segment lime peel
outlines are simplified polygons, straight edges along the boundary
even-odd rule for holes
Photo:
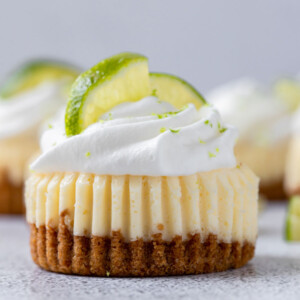
[[[294,196],[290,199],[289,203],[288,212],[286,220],[285,235],[286,240],[289,241],[300,241],[300,196]]]
[[[58,80],[62,78],[70,78],[70,80],[74,80],[78,75],[78,69],[73,66],[63,62],[52,60],[35,60],[27,63],[22,66],[11,74],[8,78],[2,85],[0,89],[0,96],[2,100],[5,100],[34,88],[43,82],[48,81],[54,80]]]
[[[100,115],[111,109],[113,107],[121,103],[128,101],[137,101],[145,97],[150,95],[150,88],[148,72],[148,61],[146,57],[135,53],[122,53],[106,59],[102,61],[90,69],[80,75],[73,84],[71,90],[65,116],[65,122],[66,132],[68,136],[76,135],[93,123],[97,122]]]

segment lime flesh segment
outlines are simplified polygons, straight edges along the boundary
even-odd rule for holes
[[[282,99],[287,104],[291,111],[294,111],[299,107],[300,103],[300,84],[297,80],[285,78],[280,80],[275,84],[274,88],[276,95],[278,95],[280,99]]]
[[[191,85],[182,79],[173,75],[168,74],[164,73],[150,73],[150,85],[152,92],[152,94],[157,96],[160,100],[168,102],[175,106],[176,108],[180,109],[187,104],[192,103],[198,109],[204,104],[206,104],[206,101],[202,95]]]
[[[300,241],[300,196],[296,196],[292,197],[289,203],[288,214],[286,222],[286,230],[285,234],[286,236],[286,240],[291,241]]]
[[[141,55],[132,53],[122,53],[106,59],[80,75],[73,84],[71,89],[65,117],[66,134],[70,136],[78,134],[90,125],[98,121],[99,117],[104,113],[108,111],[118,104],[129,101],[134,102],[150,95],[150,90],[148,64],[147,58]]]
[[[74,67],[65,63],[56,61],[37,60],[35,61],[29,62],[23,66],[13,73],[7,81],[3,83],[0,89],[0,97],[3,99],[7,99],[34,88],[43,82],[48,81],[58,80],[63,78],[67,78],[73,80],[77,77],[79,73],[77,69]]]

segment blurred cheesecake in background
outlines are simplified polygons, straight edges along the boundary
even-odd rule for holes
[[[283,185],[288,144],[290,136],[290,121],[291,109],[289,103],[272,91],[268,89],[251,79],[242,79],[219,87],[210,92],[207,96],[208,102],[212,103],[220,112],[225,121],[230,123],[238,127],[240,135],[235,148],[238,161],[245,163],[260,177],[260,193],[269,199],[281,199],[285,198],[285,194]]]
[[[293,116],[292,129],[292,136],[289,145],[286,165],[286,169],[285,186],[287,194],[291,196],[294,195],[300,195],[300,110],[299,108]]]
[[[292,78],[283,78],[277,81],[275,87],[275,91],[278,96],[285,100],[285,101],[289,106],[292,113],[291,130],[291,138],[288,147],[288,151],[286,164],[285,177],[285,186],[286,192],[289,196],[298,195],[300,194],[300,110],[299,106],[300,100],[300,79],[299,75]]]
[[[71,83],[77,75],[78,70],[74,67],[57,61],[36,60],[27,63],[12,73],[0,86],[0,213],[21,213],[24,211],[23,204],[23,187],[24,173],[27,168],[28,160],[39,148],[38,140],[40,133],[40,127],[43,122],[57,111],[61,106],[65,104],[66,95]]]

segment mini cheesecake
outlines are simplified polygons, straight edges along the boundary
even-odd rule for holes
[[[286,163],[288,147],[289,142],[287,139],[277,144],[272,148],[267,145],[254,145],[248,142],[242,141],[238,142],[235,151],[237,160],[242,162],[248,165],[254,170],[256,175],[260,178],[260,194],[266,197],[270,200],[281,200],[286,198],[286,193],[284,189],[284,178]]]
[[[70,80],[74,79],[77,71],[69,66],[64,65],[60,63],[47,61],[33,61],[22,66],[10,75],[0,87],[0,213],[11,214],[24,213],[23,192],[23,184],[25,175],[28,169],[28,163],[30,159],[35,153],[39,151],[39,137],[42,125],[49,117],[56,113],[57,110],[65,104],[64,97],[65,91],[70,84]]]
[[[177,177],[161,176],[117,176],[74,173],[57,173],[49,175],[35,174],[28,180],[26,190],[27,220],[31,226],[31,252],[34,262],[43,268],[51,271],[84,275],[110,276],[150,276],[206,273],[240,267],[247,263],[254,255],[255,244],[257,233],[257,199],[258,179],[245,165],[237,168],[198,173],[194,175]]]
[[[286,191],[289,196],[300,195],[300,120],[300,108],[294,115],[293,117],[292,130],[292,137],[290,142],[288,145],[288,152],[286,166],[286,172],[285,185]]]
[[[26,184],[26,196],[27,220],[31,228],[31,254],[35,263],[46,270],[69,274],[104,276],[157,276],[195,274],[222,271],[243,266],[254,256],[257,228],[258,177],[245,165],[237,163],[234,152],[234,146],[238,134],[236,128],[223,122],[219,113],[189,84],[176,76],[160,73],[149,74],[146,57],[137,54],[123,53],[104,60],[79,76],[73,84],[65,115],[43,134],[41,141],[42,154],[31,164],[32,173]],[[142,99],[137,99],[137,95],[142,95]]]
[[[0,140],[0,213],[9,213],[16,214],[25,212],[23,201],[23,191],[24,171],[28,168],[27,164],[30,157],[36,152],[39,147],[38,141],[36,136],[31,130],[20,135],[2,140]]]
[[[287,103],[272,92],[271,89],[267,89],[251,79],[241,79],[232,83],[228,83],[213,90],[207,96],[208,100],[216,106],[226,121],[236,126],[239,130],[240,135],[235,150],[236,156],[239,161],[248,165],[260,179],[260,193],[270,200],[279,200],[286,199],[286,194],[284,188],[285,165],[286,161],[288,144],[290,139],[290,116],[291,112]]]

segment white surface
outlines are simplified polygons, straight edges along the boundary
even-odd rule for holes
[[[260,218],[260,235],[257,245],[256,257],[246,266],[240,269],[219,273],[204,275],[160,278],[131,278],[127,279],[68,276],[59,274],[49,273],[38,268],[30,259],[28,244],[28,230],[23,219],[15,217],[0,217],[0,299],[103,299],[173,299],[257,299],[286,299],[290,300],[299,299],[300,289],[300,243],[290,244],[285,243],[282,238],[283,225],[285,214],[284,205],[269,205]]]

